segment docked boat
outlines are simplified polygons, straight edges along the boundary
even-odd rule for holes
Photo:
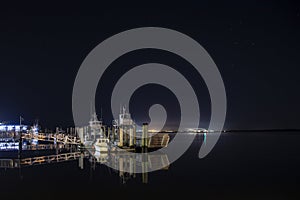
[[[99,138],[99,140],[98,138],[94,144],[95,150],[99,152],[108,152],[109,148],[109,139],[107,138]]]

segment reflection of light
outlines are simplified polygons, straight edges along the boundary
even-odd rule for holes
[[[147,131],[151,133],[156,133],[160,131],[154,129],[150,129],[150,130]]]
[[[172,130],[164,130],[164,132],[168,133],[172,133],[176,131]]]
[[[33,139],[31,143],[35,145],[39,144],[38,143],[38,140],[37,139]]]
[[[13,149],[19,149],[19,143],[15,143],[11,142],[12,143],[0,143],[0,150]]]

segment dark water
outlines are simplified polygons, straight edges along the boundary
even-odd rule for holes
[[[190,198],[194,195],[198,199],[300,199],[300,133],[289,133],[232,133],[222,136],[211,153],[203,159],[197,158],[202,139],[199,135],[189,150],[166,170],[157,171],[148,173],[148,183],[143,183],[142,174],[120,178],[119,173],[103,165],[91,163],[87,157],[84,161],[84,169],[79,168],[79,160],[17,168],[13,169],[0,169],[0,194],[4,197],[13,199],[22,197],[38,199],[54,199],[80,197],[85,199],[94,198],[100,199],[105,198],[146,199],[161,199],[175,195],[179,198]],[[3,158],[4,153],[0,152]]]

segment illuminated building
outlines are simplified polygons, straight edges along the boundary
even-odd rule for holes
[[[1,124],[0,127],[0,132],[14,131],[19,132],[21,128],[24,132],[25,131],[28,129],[28,126],[24,125],[5,125]]]
[[[123,147],[123,146],[127,146],[132,147],[136,145],[136,126],[134,122],[131,118],[131,116],[129,112],[127,112],[125,106],[124,108],[123,106],[122,111],[120,111],[119,118],[118,120],[114,120],[113,125],[113,133],[117,133],[118,137],[119,138],[115,138],[117,141],[118,146]]]
[[[148,123],[143,123],[142,132],[142,145],[140,146],[144,147],[148,147]]]

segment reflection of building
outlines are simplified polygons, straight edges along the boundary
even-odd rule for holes
[[[55,163],[66,162],[75,160],[79,160],[79,167],[83,169],[83,159],[88,156],[88,154],[83,152],[69,152],[67,153],[60,153],[52,155],[40,155],[36,157],[28,157],[19,159],[13,158],[4,158],[6,159],[1,158],[0,161],[0,168],[19,168],[28,166],[32,166],[46,164]]]
[[[163,170],[167,170],[170,163],[169,164],[168,156],[165,154],[155,155],[151,155],[143,154],[145,155],[131,156],[122,155],[124,156],[118,156],[113,160],[118,161],[120,161],[115,163],[115,164],[119,164],[118,168],[119,170],[119,175],[123,183],[125,183],[128,178],[131,177],[136,177],[136,173],[140,171],[142,182],[144,183],[148,183],[148,172],[154,170],[158,169]]]
[[[143,183],[148,183],[148,172],[155,170],[168,170],[170,163],[167,154],[161,153],[163,152],[158,152],[154,154],[138,154],[132,153],[122,150],[117,152],[103,153],[96,152],[92,154],[96,161],[101,164],[105,164],[111,167],[116,170],[120,177],[122,183],[126,183],[126,181],[132,178],[136,178],[136,174],[141,174],[141,178]],[[148,151],[144,148],[143,153],[145,153]]]

